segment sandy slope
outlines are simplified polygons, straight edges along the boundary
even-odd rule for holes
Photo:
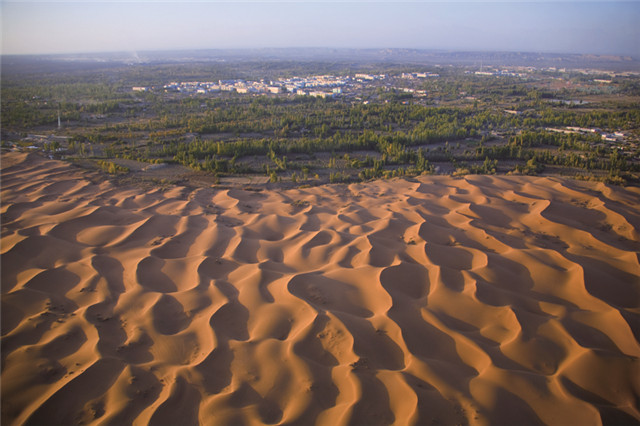
[[[2,154],[2,424],[327,424],[559,424],[640,423],[640,372],[640,190],[546,178],[472,176],[462,179],[437,177],[289,190],[283,192],[173,188],[149,190],[117,187],[63,163],[23,154]]]

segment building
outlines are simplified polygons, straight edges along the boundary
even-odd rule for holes
[[[308,95],[313,96],[325,98],[331,97],[334,95],[331,93],[319,91],[313,91],[308,93],[310,94]]]

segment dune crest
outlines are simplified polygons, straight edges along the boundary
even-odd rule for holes
[[[472,176],[456,179],[444,176],[260,192],[237,189],[123,189],[69,165],[30,154],[7,153],[2,160],[2,424],[332,424],[636,424],[640,422],[640,219],[640,190],[557,178]]]

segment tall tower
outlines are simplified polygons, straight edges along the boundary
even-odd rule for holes
[[[60,109],[58,109],[58,129],[60,129],[62,127],[61,124]]]

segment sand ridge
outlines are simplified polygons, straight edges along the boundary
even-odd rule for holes
[[[553,178],[474,176],[456,179],[444,176],[259,192],[236,189],[170,187],[150,189],[120,187],[69,165],[32,154],[2,153],[2,424],[333,424],[639,424],[640,374],[640,190]]]

